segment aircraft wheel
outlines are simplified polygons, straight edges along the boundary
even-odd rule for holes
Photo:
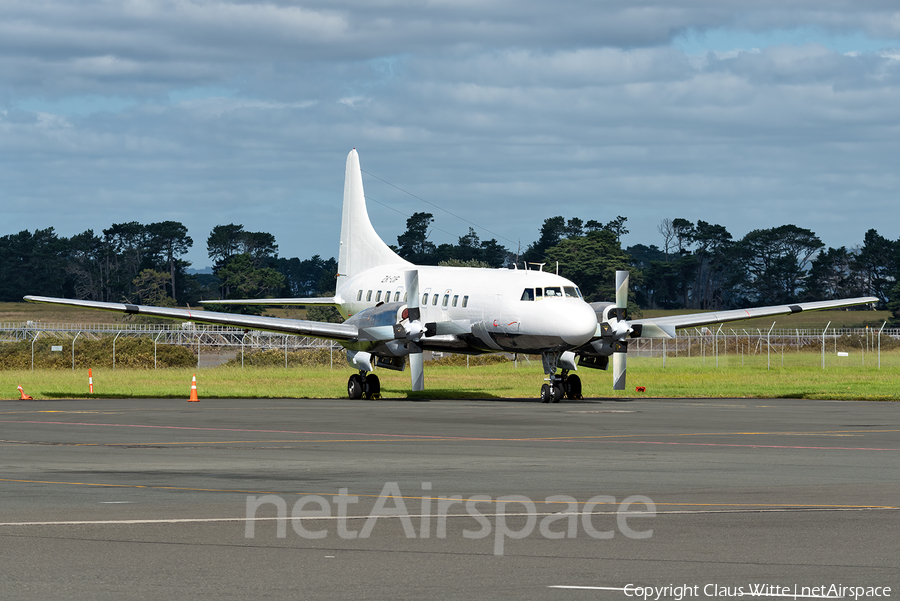
[[[553,396],[551,388],[548,384],[542,385],[540,397],[542,403],[550,403]]]
[[[348,395],[351,400],[356,400],[361,399],[363,395],[364,385],[362,377],[358,374],[354,374],[349,378],[348,385]]]
[[[559,403],[564,396],[564,392],[563,388],[562,383],[558,382],[551,387],[552,397],[552,403]]]
[[[376,399],[381,398],[380,389],[380,379],[374,374],[368,374],[365,379],[365,395],[367,399]]]
[[[565,387],[567,399],[574,400],[582,399],[582,387],[580,378],[576,375],[571,375],[567,377]]]

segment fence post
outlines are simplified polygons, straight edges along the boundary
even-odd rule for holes
[[[72,367],[74,373],[75,367],[75,341],[76,341],[78,337],[82,332],[78,332],[74,338],[73,337],[72,348]]]
[[[34,344],[41,332],[39,330],[35,335],[32,342],[31,349],[31,370],[33,373],[34,369]]]
[[[116,343],[117,339],[121,333],[121,331],[119,331],[114,339],[113,343],[112,356],[112,365],[114,371],[115,369],[115,355]]]
[[[822,340],[822,368],[824,371],[825,367],[825,337],[827,330],[830,325],[831,321],[830,320],[823,331]]]

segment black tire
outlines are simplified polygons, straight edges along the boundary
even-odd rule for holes
[[[373,400],[381,397],[380,388],[380,379],[374,374],[368,374],[365,379],[365,398]]]
[[[579,400],[583,398],[582,393],[582,387],[580,377],[576,375],[571,375],[566,378],[565,388],[566,390],[566,398],[573,400]]]
[[[354,374],[349,378],[348,385],[348,397],[352,400],[357,400],[362,398],[364,390],[363,378],[359,374]]]
[[[541,403],[550,403],[552,399],[552,392],[550,386],[547,384],[542,385],[540,396]]]
[[[565,395],[563,388],[562,382],[556,382],[552,387],[552,403],[559,403]]]

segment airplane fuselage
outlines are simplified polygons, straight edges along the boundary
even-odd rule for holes
[[[402,264],[376,267],[342,281],[336,296],[340,301],[339,311],[347,318],[364,319],[368,316],[401,311],[408,301],[403,274],[410,269],[417,269],[419,277],[419,305],[422,322],[452,322],[468,324],[470,330],[464,335],[429,336],[424,342],[425,349],[472,353],[493,352],[536,353],[567,350],[588,343],[596,333],[597,319],[595,312],[583,299],[577,286],[569,280],[558,275],[537,271],[523,270],[422,266]]]

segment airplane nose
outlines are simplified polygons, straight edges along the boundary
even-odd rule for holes
[[[574,347],[586,344],[595,335],[598,324],[596,314],[590,306],[583,302],[566,303],[565,311],[558,323],[560,337],[568,344]]]

